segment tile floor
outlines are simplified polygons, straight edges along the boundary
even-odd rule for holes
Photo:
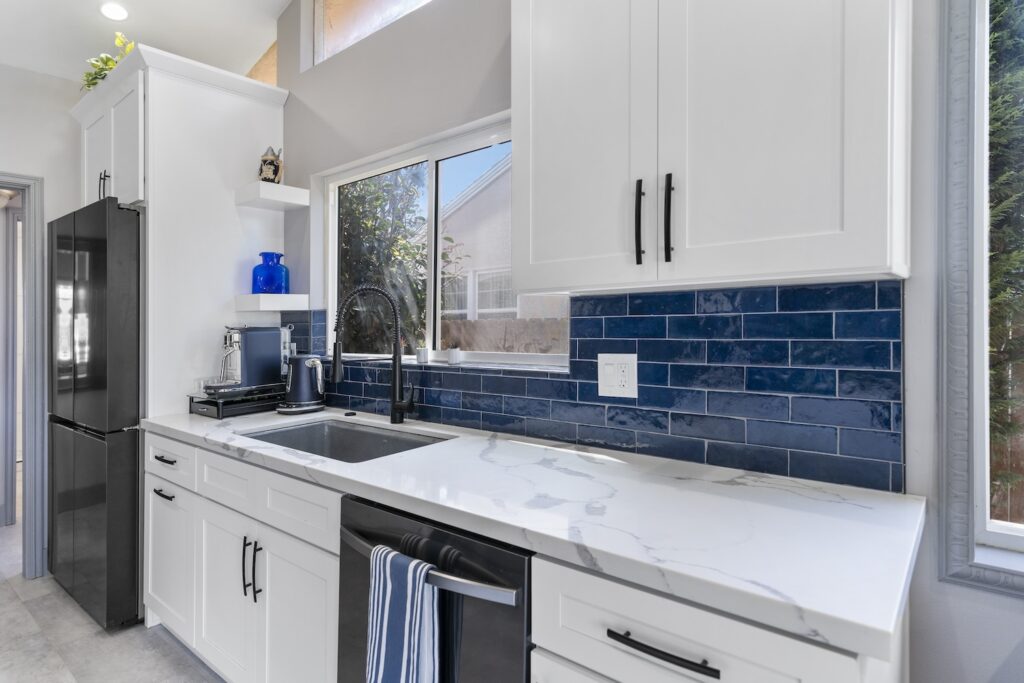
[[[111,633],[104,632],[49,576],[28,581],[21,576],[20,469],[19,464],[18,507],[18,524],[0,528],[0,683],[101,682],[204,682],[221,680],[161,626],[150,629],[137,625]]]

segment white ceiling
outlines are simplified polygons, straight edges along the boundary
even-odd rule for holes
[[[6,64],[78,81],[87,67],[85,60],[102,52],[114,53],[113,33],[121,30],[132,40],[238,73],[246,73],[276,38],[276,19],[291,0],[119,0],[129,13],[127,21],[115,22],[102,16],[98,10],[105,0],[0,0],[0,64]]]

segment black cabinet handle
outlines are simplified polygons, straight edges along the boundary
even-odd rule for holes
[[[721,671],[709,666],[706,658],[698,663],[661,650],[631,638],[630,631],[619,633],[611,629],[606,629],[606,636],[616,642],[670,664],[717,680],[721,678]]]
[[[102,199],[106,197],[106,181],[111,177],[105,168],[99,175],[98,192],[98,199]]]
[[[160,455],[155,455],[154,459],[162,463],[173,466],[178,462],[174,459],[170,459]]]
[[[154,493],[165,500],[172,501],[176,498],[174,495],[167,494],[163,492],[163,489],[153,489]]]
[[[98,177],[97,186],[97,200],[102,199],[102,193],[103,173],[101,172]]]
[[[672,194],[674,190],[672,173],[666,173],[666,179],[664,201],[664,236],[665,258],[665,262],[671,262],[673,249],[672,245],[671,218]]]
[[[258,603],[257,595],[264,591],[261,589],[256,587],[256,554],[263,549],[259,545],[257,540],[253,547],[251,570],[254,603]]]
[[[642,199],[645,194],[642,189],[643,179],[636,179],[635,200],[635,252],[637,265],[642,265],[644,251],[642,248]]]
[[[246,581],[246,556],[248,547],[254,544],[248,540],[247,536],[243,536],[242,553],[241,571],[243,591],[243,596],[248,596],[248,588],[252,586],[252,583]]]

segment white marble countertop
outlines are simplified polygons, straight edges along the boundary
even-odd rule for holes
[[[265,413],[219,421],[191,414],[144,419],[143,429],[330,488],[363,497],[718,610],[838,648],[888,660],[899,630],[924,519],[925,501],[921,498],[597,449],[580,447],[412,421],[394,427],[383,417],[364,414],[347,418],[340,409],[291,417]],[[453,435],[454,439],[367,462],[347,464],[245,437],[246,433],[330,418],[426,434]]]

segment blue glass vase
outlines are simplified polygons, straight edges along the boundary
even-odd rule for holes
[[[280,262],[284,254],[273,252],[261,252],[262,263],[255,266],[252,272],[252,294],[289,294],[289,269]]]

